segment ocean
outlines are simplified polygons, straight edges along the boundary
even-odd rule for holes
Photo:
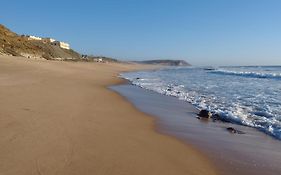
[[[168,68],[150,71],[144,71],[125,73],[121,74],[122,77],[131,81],[134,85],[162,94],[175,97],[193,104],[197,109],[206,109],[210,111],[214,114],[218,114],[226,121],[255,128],[280,140],[281,140],[281,66],[234,66],[232,67],[182,67]]]

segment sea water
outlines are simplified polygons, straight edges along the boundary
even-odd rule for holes
[[[184,100],[191,103],[200,109],[206,109],[221,116],[225,120],[231,122],[256,128],[276,138],[281,140],[281,66],[242,66],[237,67],[219,67],[215,68],[197,67],[166,68],[158,70],[124,73],[121,76],[131,81],[134,85],[166,95],[177,97],[180,100]]]

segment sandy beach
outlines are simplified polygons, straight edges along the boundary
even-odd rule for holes
[[[197,115],[200,111],[195,106],[182,100],[179,100],[174,97],[161,94],[130,84],[123,84],[121,85],[113,86],[112,89],[119,93],[135,105],[139,110],[155,117],[156,120],[157,132],[172,136],[180,140],[189,145],[191,144],[197,148],[213,162],[220,175],[247,175],[251,174],[260,175],[273,175],[280,174],[281,170],[280,166],[281,158],[280,149],[281,151],[281,146],[280,141],[275,139],[268,135],[259,131],[256,129],[232,123],[208,120],[204,119],[199,120]],[[244,132],[243,134],[235,134],[231,133],[226,130],[227,127],[232,127]]]
[[[101,63],[85,63],[31,60],[23,58],[0,56],[0,174],[11,175],[29,175],[36,174],[41,175],[48,174],[69,175],[73,174],[80,175],[101,175],[106,174],[111,175],[132,175],[136,174],[155,175],[207,174],[209,175],[216,174],[216,170],[208,159],[193,147],[183,143],[169,136],[158,134],[155,130],[154,119],[139,111],[130,103],[116,93],[109,90],[107,86],[123,82],[117,75],[123,71],[129,71],[148,68],[144,66],[112,63],[105,64]]]

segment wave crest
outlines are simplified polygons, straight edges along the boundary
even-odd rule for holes
[[[210,71],[209,73],[216,74],[225,75],[242,76],[242,77],[255,78],[272,79],[277,79],[281,80],[281,73],[271,73],[255,72],[248,72],[238,71],[222,70],[212,70],[214,71]]]

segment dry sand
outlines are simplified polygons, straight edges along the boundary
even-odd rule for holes
[[[120,175],[155,175],[206,174],[211,175],[216,173],[215,169],[205,157],[191,146],[182,143],[171,137],[159,134],[154,131],[153,119],[135,109],[132,105],[117,94],[107,89],[107,86],[122,82],[117,76],[119,72],[146,68],[144,66],[119,64],[85,63],[55,62],[47,61],[34,61],[21,58],[0,56],[0,175],[30,175],[34,174],[43,175],[62,175],[101,175],[105,174]]]

